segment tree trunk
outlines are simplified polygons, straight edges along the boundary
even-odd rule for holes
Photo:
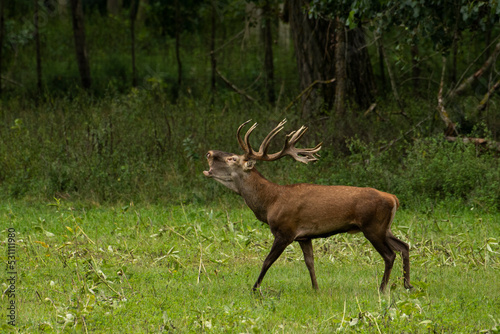
[[[71,0],[71,6],[73,29],[75,43],[75,47],[78,66],[80,74],[82,85],[84,89],[89,89],[91,85],[90,67],[86,48],[83,10],[81,0]]]
[[[347,40],[345,44],[347,49],[345,55],[347,66],[346,72],[347,82],[346,93],[348,97],[352,97],[355,101],[363,110],[369,107],[374,102],[374,98],[376,91],[375,78],[371,62],[366,43],[365,34],[362,27],[358,27],[347,31]]]
[[[412,79],[413,85],[413,90],[414,94],[418,94],[420,78],[419,79],[420,75],[419,54],[419,49],[418,45],[415,40],[415,42],[411,47],[412,72],[413,80]]]
[[[460,34],[458,25],[460,21],[460,7],[461,7],[458,3],[454,3],[454,15],[455,23],[453,31],[453,38],[452,47],[453,59],[451,71],[451,82],[452,84],[456,84],[457,80],[457,60],[459,44],[459,40]]]
[[[131,44],[131,48],[132,70],[132,86],[137,88],[138,82],[136,67],[135,44],[135,23],[136,21],[139,2],[139,0],[132,0],[130,10],[130,24]]]
[[[445,136],[458,135],[458,131],[457,131],[455,123],[451,120],[445,108],[443,96],[443,91],[445,75],[446,63],[446,57],[442,56],[442,71],[440,85],[437,98],[438,102],[437,108],[439,115],[445,124],[446,128],[445,132]]]
[[[216,7],[215,0],[212,0],[211,7],[212,12],[211,15],[211,32],[210,49],[211,71],[211,82],[212,100],[216,90],[216,74],[217,76],[216,69],[215,47],[216,31]],[[212,106],[213,104],[213,99],[212,101]]]
[[[334,46],[334,28],[331,21],[319,18],[317,19],[310,19],[304,11],[305,0],[288,0],[288,17],[292,33],[292,37],[294,44],[299,80],[300,90],[305,91],[315,80],[328,80],[335,77],[335,71],[333,58]],[[303,95],[302,100],[302,115],[307,118],[313,116],[314,111],[319,109],[320,96],[317,89],[313,88],[310,94]],[[331,85],[323,85],[323,98],[325,103],[331,106],[334,98],[335,88]]]
[[[451,71],[451,82],[452,84],[456,84],[457,80],[457,64],[458,52],[459,44],[458,42],[459,38],[457,30],[456,32],[455,30],[454,34],[452,46],[453,59]]]
[[[380,39],[379,43],[379,47],[385,62],[387,69],[393,94],[396,101],[399,107],[401,112],[404,113],[404,105],[402,100],[401,99],[399,94],[395,76],[392,70],[392,68],[384,48],[382,41]]]
[[[335,97],[335,111],[338,116],[342,116],[345,114],[346,108],[345,100],[346,94],[347,68],[346,63],[346,31],[344,23],[337,17],[335,23],[335,33],[336,37],[335,54],[335,76],[336,80]]]
[[[180,56],[180,39],[181,21],[181,17],[179,0],[175,0],[175,9],[176,13],[175,26],[175,49],[176,57],[178,68],[177,92],[177,96],[182,83],[182,62]]]
[[[384,92],[387,88],[387,86],[385,74],[385,69],[384,62],[385,62],[383,54],[382,45],[379,41],[380,36],[375,36],[375,43],[377,48],[379,61],[380,80],[382,83],[382,85]]]
[[[34,34],[36,49],[36,64],[37,82],[38,94],[41,95],[42,93],[42,76],[41,53],[40,41],[39,30],[39,7],[38,0],[34,0]]]
[[[3,88],[1,74],[2,76],[3,70],[3,44],[5,32],[5,24],[4,13],[5,1],[8,1],[6,0],[0,0],[0,95],[3,91]]]
[[[263,29],[265,52],[265,61],[266,85],[266,89],[268,98],[268,102],[273,106],[275,102],[274,75],[273,54],[272,43],[273,45],[271,26],[271,10],[269,0],[266,0],[263,8],[264,20],[264,25]]]
[[[122,0],[107,0],[107,12],[110,14],[115,16],[118,15],[122,6]]]
[[[339,20],[329,20],[321,18],[309,18],[305,10],[310,0],[287,0],[284,18],[285,16],[289,20],[293,38],[301,91],[305,91],[315,81],[325,82],[325,84],[317,85],[312,89],[310,94],[304,94],[302,98],[303,104],[302,114],[307,117],[315,116],[313,111],[321,109],[319,103],[324,103],[327,109],[336,108],[336,112],[341,116],[345,111],[347,100],[352,99],[361,107],[365,108],[372,103],[375,90],[374,76],[367,49],[363,30],[359,28],[347,31],[343,23]],[[335,84],[331,84],[333,78],[336,78]]]

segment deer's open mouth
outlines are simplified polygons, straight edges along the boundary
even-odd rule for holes
[[[207,171],[203,171],[203,173],[206,177],[215,179],[216,181],[223,182],[232,182],[232,181],[231,177],[228,177],[214,174],[211,168]]]

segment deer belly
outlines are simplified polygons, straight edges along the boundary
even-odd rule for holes
[[[297,227],[295,240],[301,240],[317,238],[323,238],[331,236],[336,234],[343,233],[357,233],[361,231],[359,227],[351,222],[345,223],[337,223],[328,222],[330,223],[311,222],[310,224],[299,226]]]

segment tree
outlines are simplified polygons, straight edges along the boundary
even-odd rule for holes
[[[216,88],[216,76],[217,66],[215,54],[216,27],[216,11],[217,13],[215,0],[211,0],[211,27],[210,46],[210,50],[211,72],[211,85],[212,101],[211,105],[213,105],[213,101]]]
[[[177,67],[177,84],[174,90],[174,96],[177,97],[183,81],[183,74],[181,52],[181,42],[182,34],[186,31],[191,31],[197,26],[199,17],[197,11],[204,0],[152,0],[150,3],[150,14],[146,23],[149,27],[158,29],[160,35],[166,35],[174,38],[175,44],[175,52]]]
[[[459,95],[464,93],[473,83],[477,83],[496,60],[500,51],[500,42],[490,43],[491,36],[487,33],[484,64],[477,70],[478,65],[473,67],[470,63],[467,69],[472,69],[474,73],[466,77],[466,71],[462,76],[466,79],[457,79],[458,46],[464,32],[489,32],[500,20],[500,8],[497,2],[492,0],[475,1],[457,0],[450,4],[437,0],[429,0],[424,3],[416,0],[402,1],[391,7],[385,7],[377,17],[378,25],[382,30],[397,26],[403,27],[414,35],[431,41],[436,51],[442,54],[442,72],[437,98],[437,110],[446,127],[445,133],[449,135],[458,133],[456,126],[446,109],[446,105],[452,101]],[[449,86],[451,87],[448,94],[444,94],[447,64],[447,59],[451,53],[453,57]],[[498,87],[495,83],[495,79],[492,75],[487,93],[481,102],[479,108],[489,100],[492,92]],[[458,118],[465,119],[465,115],[458,115]]]
[[[181,12],[179,0],[174,0],[175,8],[174,30],[175,42],[175,51],[177,63],[178,71],[178,75],[177,86],[179,90],[182,83],[182,63],[180,55],[180,45],[181,23]],[[178,95],[178,92],[175,94]]]
[[[122,0],[107,0],[107,12],[112,15],[118,15],[123,4],[122,5]]]
[[[82,84],[84,89],[89,89],[91,85],[90,67],[89,62],[86,46],[85,36],[84,19],[82,4],[81,0],[71,0],[71,9],[73,28],[74,37],[76,54],[79,71]]]
[[[4,57],[2,50],[3,50],[4,39],[5,33],[5,15],[4,17],[5,1],[7,0],[0,0],[0,95],[3,91],[2,78],[1,76],[3,72],[3,65],[4,61],[3,57]]]
[[[132,0],[130,7],[130,25],[131,45],[131,49],[132,71],[132,86],[135,87],[137,86],[138,82],[136,66],[135,43],[135,24],[137,16],[139,4],[139,0]]]
[[[347,77],[346,54],[346,31],[344,22],[337,16],[335,19],[335,59],[335,76],[336,80],[335,87],[335,111],[339,116],[343,116],[345,114],[346,104],[345,106],[346,84]]]
[[[372,100],[375,87],[369,59],[367,55],[357,60],[353,56],[360,50],[366,50],[366,42],[361,38],[358,46],[353,46],[356,30],[366,26],[373,30],[380,57],[381,74],[384,74],[384,63],[390,79],[393,95],[401,110],[401,114],[407,116],[404,112],[404,100],[399,92],[400,81],[394,62],[387,54],[382,41],[385,33],[398,32],[398,40],[405,39],[404,45],[410,45],[411,63],[412,71],[405,71],[414,75],[409,81],[418,82],[421,71],[419,56],[419,46],[428,43],[433,46],[435,55],[443,54],[443,70],[438,94],[438,109],[448,129],[456,129],[444,107],[473,82],[479,85],[479,80],[495,60],[497,56],[496,40],[491,37],[492,28],[500,22],[500,8],[497,0],[483,0],[475,1],[457,0],[450,3],[439,0],[373,1],[289,0],[290,20],[294,34],[298,36],[294,38],[298,65],[301,77],[302,88],[306,87],[311,77],[316,78],[335,66],[335,108],[338,114],[342,114],[345,96],[348,100],[355,100],[359,106],[365,106]],[[476,32],[487,32],[485,37],[487,44],[483,53],[486,60],[483,66],[475,70],[473,75],[466,75],[473,67],[469,65],[462,76],[466,80],[458,79],[457,73],[460,41],[464,33],[468,35]],[[498,89],[498,75],[490,75],[487,92],[483,100],[487,101],[494,90]],[[451,85],[448,95],[443,94],[444,88],[445,73],[451,73]],[[446,58],[452,53],[451,71],[446,71]],[[335,61],[328,68],[332,49]],[[329,94],[324,94],[324,101],[329,105]],[[340,34],[347,28],[346,41]],[[343,71],[344,59],[347,64],[347,70]],[[367,71],[358,72],[366,64]],[[347,57],[342,57],[345,45]],[[358,38],[365,36],[358,33]],[[327,37],[322,36],[326,30]],[[478,109],[482,110],[483,102]],[[344,82],[345,73],[348,78]],[[331,35],[334,30],[335,37]]]
[[[311,93],[303,97],[304,108],[303,113],[308,116],[313,116],[313,111],[318,108],[318,104],[325,103],[328,109],[335,106],[336,113],[340,116],[344,114],[347,101],[351,100],[356,102],[362,108],[369,106],[373,101],[375,86],[373,72],[362,27],[359,26],[349,30],[347,19],[349,12],[345,7],[329,11],[327,15],[322,9],[314,9],[309,0],[288,0],[285,9],[284,18],[289,20],[291,26],[300,81],[300,89],[305,90],[317,81],[326,82],[335,77],[335,84],[324,84],[320,90],[314,88]],[[318,15],[311,15],[303,9],[308,7],[310,12]],[[322,101],[319,100],[321,94]]]
[[[300,90],[306,90],[317,80],[327,80],[335,77],[335,69],[331,60],[334,46],[332,35],[333,34],[330,22],[321,18],[312,19],[303,11],[305,0],[288,0],[285,6],[284,20],[290,23],[295,50],[295,54],[298,71]],[[311,116],[312,112],[316,108],[320,98],[318,89],[314,89],[308,95],[304,95],[302,99],[303,105],[302,113],[307,117]],[[323,96],[326,103],[330,102],[334,91],[330,85],[323,87]]]
[[[262,8],[264,21],[262,27],[264,46],[265,56],[264,60],[266,79],[266,87],[268,102],[273,105],[275,101],[274,74],[273,51],[272,47],[273,43],[272,32],[272,19],[274,11],[272,7],[271,0],[265,0]]]
[[[42,92],[42,75],[41,52],[40,42],[39,29],[39,7],[38,0],[34,0],[34,7],[35,11],[34,16],[34,33],[36,49],[36,65],[37,79],[37,83],[38,93],[41,94]]]

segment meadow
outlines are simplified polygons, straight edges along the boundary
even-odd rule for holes
[[[192,204],[155,205],[130,203],[103,205],[55,199],[47,203],[13,200],[0,203],[2,262],[6,260],[9,230],[15,230],[15,285],[16,327],[6,323],[8,294],[2,294],[2,331],[25,333],[109,333],[132,332],[297,333],[356,332],[389,333],[494,333],[500,330],[500,287],[498,281],[500,266],[500,214],[484,212],[473,205],[452,210],[438,206],[431,211],[400,209],[392,226],[395,235],[410,244],[412,283],[415,287],[409,292],[402,287],[402,261],[398,254],[391,277],[389,293],[379,294],[378,287],[383,271],[383,260],[362,235],[341,235],[313,241],[320,291],[313,291],[299,245],[293,243],[271,268],[258,292],[253,294],[251,290],[272,242],[272,236],[267,226],[259,222],[239,198],[221,200],[210,205]],[[6,270],[2,270],[2,290],[8,289]]]
[[[33,32],[34,6],[27,0],[5,4],[6,34],[3,49],[0,106],[0,260],[4,266],[0,271],[0,332],[22,333],[326,333],[339,332],[386,333],[499,333],[500,327],[500,190],[499,129],[498,70],[494,65],[461,96],[455,90],[460,82],[479,71],[498,41],[497,12],[470,26],[467,12],[474,18],[494,2],[454,3],[465,24],[462,32],[454,13],[438,13],[438,30],[431,26],[426,30],[440,32],[442,23],[452,22],[453,49],[446,65],[444,55],[426,34],[398,23],[379,36],[372,31],[376,20],[365,28],[376,88],[371,106],[360,106],[350,91],[345,113],[336,111],[328,98],[305,108],[312,86],[304,90],[291,30],[274,18],[273,80],[268,80],[262,31],[247,19],[248,2],[182,1],[125,1],[118,15],[106,13],[103,0],[86,2],[85,22],[92,77],[91,89],[82,89],[74,51],[72,22],[61,1],[42,1],[39,32]],[[401,257],[397,257],[387,293],[378,293],[384,265],[380,256],[362,235],[340,235],[313,241],[319,291],[313,291],[299,245],[291,244],[268,272],[259,291],[250,292],[273,240],[268,227],[259,222],[238,196],[203,175],[206,151],[216,149],[241,154],[235,136],[237,126],[249,119],[260,123],[251,140],[256,144],[285,117],[288,121],[284,133],[308,125],[309,131],[301,140],[300,147],[312,147],[323,141],[320,161],[306,166],[285,158],[274,163],[258,163],[259,172],[281,185],[302,182],[373,187],[397,195],[401,204],[392,228],[394,235],[409,244],[413,290],[403,289]],[[438,113],[443,87],[446,95],[458,95],[444,103],[461,139],[450,142],[444,134],[446,125]],[[148,4],[137,20],[135,50],[137,58],[132,66],[129,4]],[[177,31],[179,17],[195,19],[184,31]],[[404,19],[406,14],[385,13],[377,18]],[[271,150],[282,147],[284,132],[275,138]],[[190,9],[190,14],[178,15],[172,4]],[[328,82],[314,89],[326,98]],[[485,139],[483,145],[467,143],[467,137]],[[275,102],[268,98],[269,87],[275,87]],[[401,8],[412,5],[420,8],[418,1],[406,1]],[[220,2],[219,15],[211,6]],[[421,17],[430,13],[422,6]],[[175,13],[175,24],[168,20]]]

